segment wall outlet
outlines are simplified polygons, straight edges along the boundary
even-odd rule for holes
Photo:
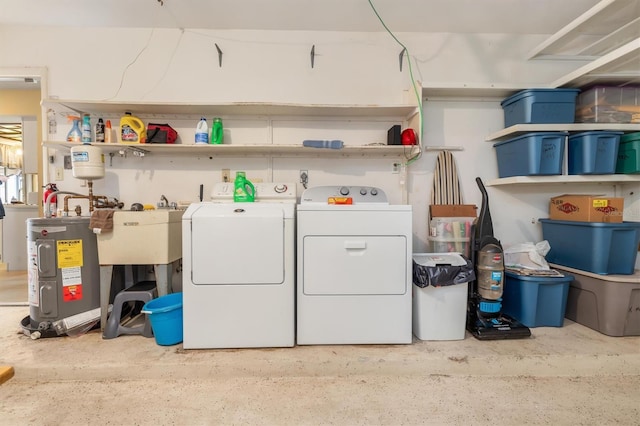
[[[306,184],[308,181],[308,171],[306,170],[300,170],[299,175],[300,181],[301,183]]]
[[[401,163],[395,162],[393,163],[392,164],[392,173],[397,174],[400,172],[401,167]]]
[[[61,167],[56,167],[55,170],[55,179],[56,181],[60,181],[64,180],[64,169]]]
[[[230,169],[222,169],[221,174],[222,182],[230,182],[231,180],[230,173]]]

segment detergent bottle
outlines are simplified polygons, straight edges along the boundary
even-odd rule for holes
[[[212,120],[213,121],[211,133],[211,144],[223,144],[224,135],[222,119],[217,117]]]
[[[132,115],[131,112],[126,112],[124,116],[120,118],[121,136],[120,143],[146,143],[146,131],[144,123],[139,118]]]
[[[253,184],[247,179],[244,171],[236,171],[236,176],[234,184],[234,202],[254,202],[255,198],[255,189]]]

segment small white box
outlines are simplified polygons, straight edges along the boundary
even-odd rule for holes
[[[181,220],[184,210],[156,209],[158,210],[132,211],[115,211],[113,217],[113,232],[97,234],[98,258],[100,265],[137,264],[141,265],[150,264],[168,264],[182,257],[182,225]]]
[[[413,283],[413,333],[419,340],[460,340],[465,339],[468,291],[468,283],[464,283],[437,287],[430,285],[423,288]],[[446,265],[461,266],[467,263],[458,253],[425,253],[423,254],[414,254],[413,259],[417,264],[429,267],[438,267],[435,265]]]

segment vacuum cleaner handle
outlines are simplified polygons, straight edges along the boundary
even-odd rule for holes
[[[494,237],[492,222],[491,213],[490,215],[488,196],[487,192],[480,177],[476,177],[476,182],[479,188],[482,195],[482,202],[475,234],[476,240],[480,241],[484,237],[489,236]]]

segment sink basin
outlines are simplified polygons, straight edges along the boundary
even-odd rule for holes
[[[181,220],[184,210],[166,209],[155,209],[157,210],[134,211],[115,211],[113,217],[113,232],[97,234],[98,258],[100,265],[129,264],[168,264],[182,257],[182,227]]]

